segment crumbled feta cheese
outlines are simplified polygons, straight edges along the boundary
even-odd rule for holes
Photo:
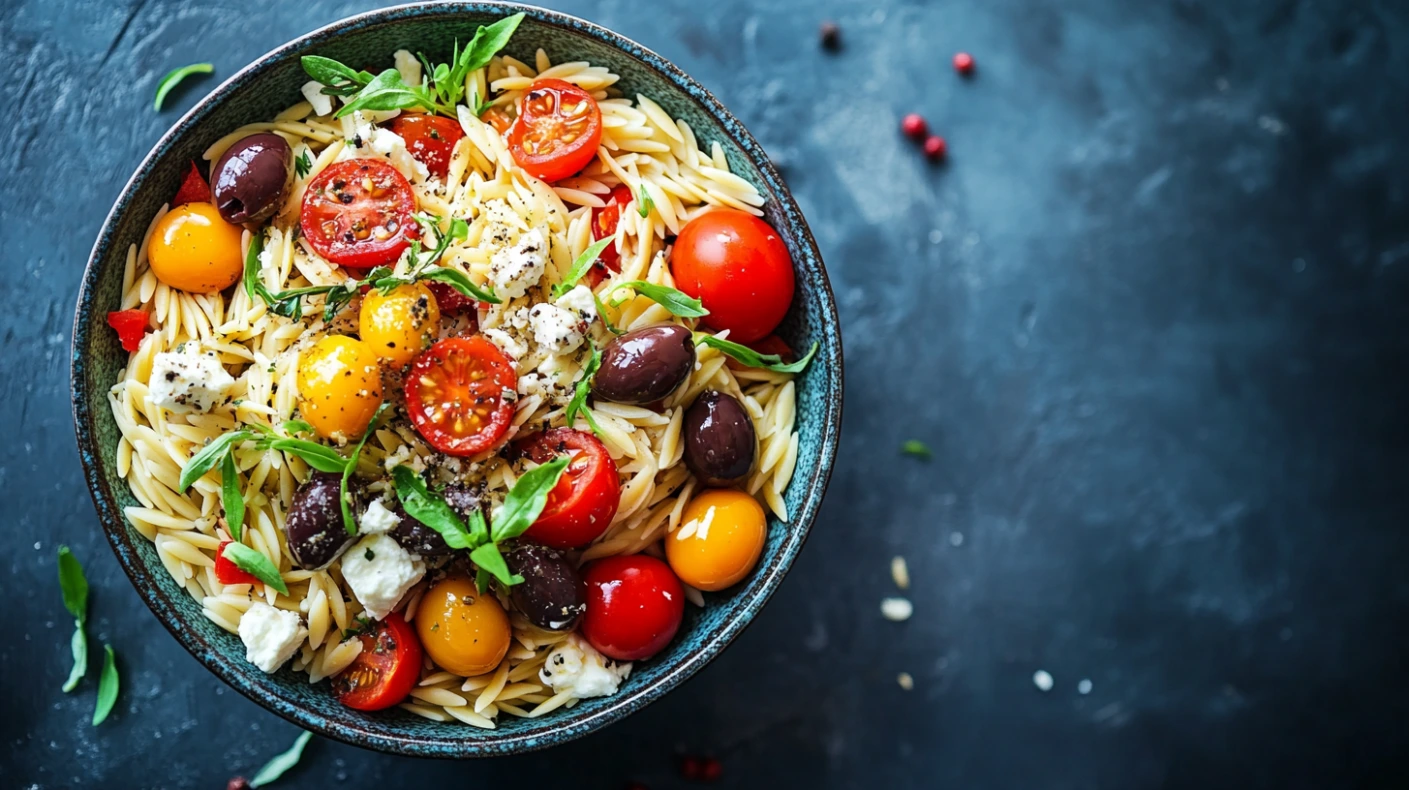
[[[416,183],[423,182],[430,177],[428,168],[412,156],[407,149],[404,139],[390,130],[382,127],[377,124],[397,115],[399,111],[384,112],[356,111],[351,115],[351,131],[347,145],[339,156],[339,160],[374,157],[387,159],[403,176]]]
[[[527,345],[521,340],[501,329],[488,329],[482,333],[502,351],[511,358],[516,360],[527,354]]]
[[[149,393],[153,403],[172,412],[187,413],[206,413],[217,403],[223,400],[229,387],[234,384],[234,380],[223,367],[214,351],[201,352],[191,344],[192,352],[161,352],[155,356],[149,384]]]
[[[1039,669],[1033,675],[1033,681],[1035,686],[1040,690],[1044,692],[1050,691],[1053,688],[1054,682],[1052,675],[1044,670]]]
[[[416,86],[421,83],[422,69],[420,62],[409,50],[401,49],[394,52],[394,66],[400,74],[403,83],[408,86]]]
[[[882,615],[887,619],[896,622],[901,622],[909,619],[913,613],[913,605],[908,599],[896,597],[882,599],[881,606]]]
[[[532,307],[529,314],[535,342],[542,348],[552,354],[565,354],[573,351],[580,346],[585,336],[587,324],[576,312],[564,309],[556,305],[540,302]]]
[[[387,534],[373,534],[363,538],[351,547],[343,557],[341,567],[343,576],[356,598],[374,619],[381,620],[391,613],[406,592],[424,576],[426,567],[419,557],[410,554]]]
[[[326,116],[333,113],[332,97],[322,93],[323,85],[315,81],[309,81],[303,85],[301,92],[313,108],[313,113],[318,116]]]
[[[556,300],[557,306],[577,314],[581,320],[589,324],[597,318],[596,300],[592,291],[586,285],[578,285]]]
[[[547,251],[547,245],[541,232],[536,228],[522,235],[516,245],[499,250],[492,256],[489,276],[497,296],[504,300],[521,297],[542,278]]]
[[[540,679],[552,687],[555,693],[569,691],[573,697],[581,699],[610,695],[617,691],[621,683],[628,678],[633,664],[627,662],[617,662],[606,658],[577,634],[572,634],[550,652],[540,672]]]
[[[262,602],[255,602],[241,617],[238,626],[238,633],[247,649],[247,660],[254,664],[265,673],[273,673],[296,653],[308,634],[298,613],[279,609]]]
[[[359,534],[365,535],[386,533],[396,528],[400,522],[399,516],[384,505],[382,499],[373,500],[358,521]]]

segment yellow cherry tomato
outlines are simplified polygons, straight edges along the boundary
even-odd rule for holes
[[[433,585],[422,597],[415,618],[415,625],[425,651],[439,667],[467,677],[478,675],[494,670],[506,655],[512,635],[510,622],[503,608],[491,592],[480,595],[471,579],[461,576],[451,576]]]
[[[172,288],[193,293],[214,293],[230,286],[240,278],[243,271],[240,228],[225,221],[213,205],[202,201],[179,206],[165,214],[158,222],[150,238],[147,252],[151,268],[158,280]]]
[[[435,340],[439,332],[440,311],[434,296],[430,289],[423,283],[401,285],[383,296],[376,288],[364,296],[360,310],[359,321],[361,339],[370,346],[375,354],[399,368],[409,363]]]
[[[666,536],[664,541],[668,562],[681,581],[698,589],[712,591],[722,590],[740,581],[754,568],[761,554],[766,535],[766,516],[761,506],[751,495],[732,489],[707,490],[694,498],[682,513],[681,524],[697,523],[694,534],[681,540],[679,531]]]
[[[383,398],[379,361],[368,345],[350,337],[328,336],[321,339],[303,354],[299,362],[297,378],[301,415],[322,436],[339,442],[356,441],[364,432]]]

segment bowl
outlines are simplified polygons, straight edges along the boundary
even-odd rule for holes
[[[622,718],[666,694],[719,654],[757,614],[790,569],[818,512],[830,476],[841,427],[843,364],[839,325],[833,297],[818,249],[792,196],[756,140],[704,87],[659,55],[609,30],[565,14],[507,3],[428,3],[388,8],[351,17],[301,37],[261,57],[219,86],[174,125],[137,167],[102,226],[82,280],[73,327],[71,394],[81,461],[103,527],[119,561],[142,598],[182,645],[221,679],[261,705],[308,730],[371,749],[417,756],[458,758],[509,754],[547,747],[576,738]],[[120,376],[128,357],[105,322],[108,311],[117,309],[127,248],[140,240],[152,216],[176,189],[189,165],[211,142],[244,123],[266,119],[296,101],[305,77],[299,56],[319,53],[348,63],[386,63],[401,46],[447,58],[455,39],[465,42],[478,26],[521,11],[527,15],[506,51],[527,60],[541,46],[555,61],[587,60],[619,73],[625,94],[648,94],[674,116],[690,123],[702,141],[719,140],[734,171],[756,185],[767,200],[766,218],[786,243],[797,271],[797,295],[779,334],[796,349],[820,343],[817,358],[797,380],[799,455],[796,471],[785,495],[791,523],[772,520],[763,559],[746,581],[720,594],[708,594],[705,609],[690,607],[679,635],[664,652],[637,667],[617,695],[587,700],[537,719],[502,717],[496,730],[482,730],[457,723],[440,724],[397,709],[368,715],[344,707],[329,694],[325,684],[313,685],[287,667],[267,676],[245,660],[243,643],[200,615],[200,606],[163,570],[154,547],[127,524],[121,508],[138,503],[116,471],[117,428],[105,396]]]

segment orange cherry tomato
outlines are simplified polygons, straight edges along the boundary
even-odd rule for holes
[[[480,594],[472,580],[462,576],[450,576],[430,587],[423,596],[416,613],[415,624],[425,650],[436,665],[466,677],[483,674],[496,668],[507,653],[512,636],[510,621],[503,608],[492,593]]]
[[[240,227],[226,223],[213,204],[206,202],[193,202],[174,208],[159,219],[148,243],[148,259],[153,272],[158,280],[172,288],[192,293],[212,293],[220,291],[235,283],[243,273],[243,259]]]
[[[719,209],[697,216],[681,229],[672,252],[671,269],[678,289],[701,301],[710,314],[700,320],[715,331],[730,330],[729,341],[747,344],[759,340],[772,332],[784,318],[792,301],[795,285],[792,263],[786,247],[774,229],[761,220],[745,212],[731,209]]]
[[[548,497],[541,515],[526,532],[526,537],[554,548],[569,549],[582,546],[597,538],[607,529],[618,508],[620,499],[620,482],[617,468],[603,444],[592,434],[569,428],[557,428],[524,439],[515,446],[529,458],[541,465],[565,454],[570,455],[569,465]]]
[[[382,710],[399,704],[409,693],[419,678],[422,662],[423,651],[414,631],[399,613],[393,612],[380,622],[374,621],[357,637],[362,643],[362,651],[349,667],[333,679],[333,690],[343,704],[356,710],[369,711]]]
[[[367,269],[394,263],[419,232],[412,217],[417,207],[411,184],[387,160],[375,158],[347,160],[331,164],[309,183],[303,198],[300,221],[303,234],[318,255],[335,264],[350,268]]]
[[[416,359],[406,380],[405,391],[407,410],[417,431],[437,450],[454,456],[471,456],[493,447],[507,432],[514,414],[514,402],[504,398],[504,391],[515,391],[517,382],[515,365],[498,347],[479,334],[468,337],[452,337],[437,342]]]
[[[668,535],[664,540],[667,559],[672,569],[683,582],[701,590],[714,591],[725,589],[740,581],[755,567],[763,549],[766,536],[766,516],[762,507],[752,495],[732,489],[707,490],[694,498],[682,513],[681,525],[695,523],[696,528],[681,540],[682,530]]]
[[[510,151],[517,164],[532,175],[544,181],[556,181],[573,175],[582,170],[596,154],[602,135],[601,113],[596,101],[586,92],[571,83],[555,79],[543,79],[532,83],[522,100],[518,117],[508,134]]]
[[[392,120],[391,131],[405,140],[406,148],[416,160],[426,165],[431,175],[444,179],[447,174],[454,147],[465,134],[458,121],[443,116],[420,114],[403,114]]]

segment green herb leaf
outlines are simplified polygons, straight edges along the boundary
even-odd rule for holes
[[[104,648],[105,652],[104,661],[100,677],[97,699],[92,721],[93,726],[98,726],[106,719],[114,707],[119,691],[119,677],[115,662],[115,654],[111,645],[105,643]]]
[[[410,516],[440,534],[448,546],[455,549],[468,549],[478,546],[483,540],[474,540],[457,514],[440,496],[429,491],[421,477],[409,466],[399,465],[392,472],[397,495],[403,507]]]
[[[574,394],[566,408],[564,418],[568,426],[572,425],[578,412],[582,411],[595,432],[600,433],[586,407],[586,401],[590,393],[592,379],[600,367],[602,358],[600,351],[594,344],[591,348],[591,354],[582,371],[582,375],[576,383]]]
[[[351,102],[345,105],[336,112],[335,117],[341,118],[361,110],[370,110],[379,111],[420,107],[432,111],[437,109],[423,89],[406,86],[401,79],[399,71],[393,68],[381,72],[359,92],[354,96]]]
[[[168,93],[178,84],[191,75],[212,73],[214,68],[211,63],[197,63],[175,69],[166,74],[157,85],[154,103],[154,110],[159,112]]]
[[[364,433],[347,460],[346,465],[343,471],[340,486],[340,504],[346,531],[351,535],[356,535],[358,528],[349,503],[348,485],[351,475],[355,472],[361,452],[369,436],[374,432],[382,415],[390,406],[390,402],[384,402],[377,408]]]
[[[302,420],[286,420],[281,424],[281,428],[286,434],[309,433],[313,433],[314,430],[310,423]]]
[[[902,453],[908,455],[928,460],[932,458],[932,453],[929,447],[920,441],[911,439],[904,442],[901,449]]]
[[[568,466],[569,460],[565,455],[528,471],[520,476],[514,487],[507,496],[498,516],[491,525],[493,541],[497,542],[517,537],[527,530],[539,516],[546,503],[546,499]]]
[[[493,56],[505,47],[526,14],[521,12],[487,26],[481,26],[462,54],[457,58],[452,80],[457,72],[461,84],[468,74],[489,64]]]
[[[297,177],[302,178],[306,176],[311,170],[313,163],[309,151],[305,148],[295,160],[295,169]]]
[[[621,283],[611,288],[614,293],[617,289],[628,288],[664,307],[674,315],[684,317],[700,317],[708,315],[709,311],[703,308],[701,300],[692,298],[675,288],[646,282],[638,279]]]
[[[270,300],[267,290],[259,277],[260,269],[260,256],[264,246],[263,231],[252,234],[251,241],[246,257],[243,278],[243,284],[248,298],[252,301],[258,296],[263,297],[267,304]]]
[[[555,299],[559,298],[571,290],[586,273],[596,261],[603,250],[610,244],[614,242],[614,237],[610,236],[596,242],[585,249],[572,264],[563,281],[552,288],[552,293]]]
[[[815,342],[810,350],[803,358],[791,363],[785,363],[778,354],[762,354],[747,347],[709,334],[696,333],[696,343],[710,346],[716,348],[737,361],[749,367],[761,368],[783,373],[798,373],[805,369],[819,348],[819,344]]]
[[[482,595],[485,594],[494,578],[487,571],[482,568],[476,568],[475,582],[478,593]],[[432,626],[432,631],[437,630],[438,623]]]
[[[483,544],[471,552],[470,558],[480,571],[487,572],[507,587],[523,583],[524,579],[521,575],[511,573],[497,545],[491,542]]]
[[[178,493],[183,493],[196,481],[223,459],[226,454],[237,444],[252,438],[249,430],[239,430],[224,434],[211,442],[189,460],[183,468],[178,483]]]
[[[257,550],[239,542],[230,542],[223,551],[223,556],[241,569],[251,574],[265,584],[283,594],[288,596],[288,589],[273,562]]]
[[[606,306],[594,292],[593,297],[598,313],[599,317],[606,329],[614,335],[620,336],[626,334],[626,330],[617,328],[608,318],[606,314]]]
[[[332,448],[310,441],[292,438],[278,438],[268,442],[268,448],[283,451],[301,458],[311,467],[319,471],[336,474],[346,472],[348,462]]]
[[[339,62],[322,56],[303,56],[300,61],[306,73],[316,81],[331,88],[347,85],[358,87],[364,87],[372,80],[372,76],[366,72],[358,72]]]
[[[237,541],[240,539],[244,517],[245,507],[238,474],[238,470],[233,453],[227,453],[222,462],[222,476],[221,501],[226,517],[227,525],[233,538]]]
[[[81,623],[75,622],[75,629],[71,638],[71,648],[73,659],[73,665],[70,675],[61,689],[66,693],[73,691],[78,685],[86,673],[87,665],[87,646],[85,629]]]
[[[305,748],[312,737],[312,733],[305,730],[288,750],[274,757],[259,770],[249,782],[251,788],[258,788],[269,784],[280,778],[289,770],[298,764]]]
[[[484,515],[479,509],[475,509],[470,515],[468,522],[471,545],[476,546],[480,545],[490,540],[490,531]]]
[[[68,547],[60,545],[58,552],[58,575],[65,607],[78,623],[86,623],[86,611],[89,588],[83,569]]]
[[[637,201],[638,205],[638,213],[640,217],[646,218],[655,207],[654,201],[642,184],[638,189]]]
[[[491,304],[500,304],[502,300],[491,291],[474,284],[465,274],[457,270],[443,267],[432,267],[418,273],[416,280],[426,280],[446,283],[465,296],[483,302]]]

